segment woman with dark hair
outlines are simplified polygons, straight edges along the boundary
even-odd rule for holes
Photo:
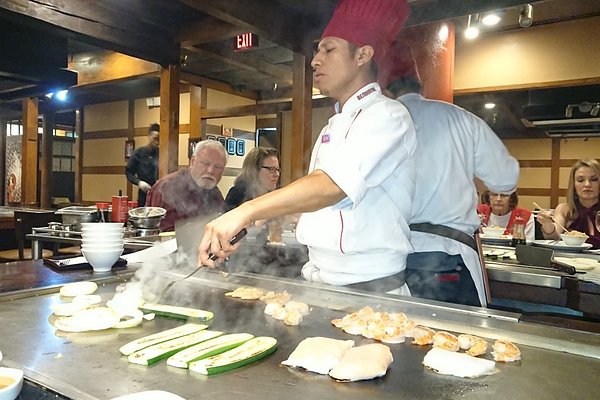
[[[592,244],[595,249],[600,247],[600,233],[595,225],[596,214],[600,211],[600,163],[594,159],[582,159],[574,164],[571,169],[566,197],[566,203],[562,203],[557,206],[553,215],[544,209],[538,213],[537,219],[540,224],[544,238],[560,240],[560,234],[564,232],[563,226],[570,230],[582,232],[588,235],[587,243]]]
[[[482,194],[482,198],[483,204],[478,205],[477,211],[482,219],[482,223],[488,226],[497,226],[505,228],[504,234],[512,234],[515,223],[517,222],[525,225],[525,238],[527,242],[535,241],[535,226],[533,213],[529,210],[517,207],[518,203],[518,196],[516,192],[510,193],[496,193],[487,191]]]
[[[224,210],[228,211],[237,207],[241,204],[276,189],[279,185],[280,177],[280,172],[279,155],[277,149],[262,147],[254,147],[247,155],[243,162],[241,174],[236,179],[233,186],[226,195]]]

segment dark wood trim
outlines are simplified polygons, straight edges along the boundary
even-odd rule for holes
[[[182,82],[186,82],[190,84],[198,86],[205,87],[226,93],[254,100],[258,99],[258,93],[251,91],[247,91],[241,92],[232,87],[230,84],[213,80],[190,73],[184,71],[180,71],[179,75]]]
[[[561,160],[560,156],[561,140],[558,138],[552,138],[552,148],[551,155],[552,159],[551,176],[550,188],[551,188],[550,201],[550,205],[553,209],[558,205],[559,189],[560,160]]]
[[[257,118],[256,121],[256,127],[257,129],[264,128],[275,128],[279,122],[279,118],[275,117],[277,118]]]
[[[600,77],[596,77],[592,78],[583,78],[566,80],[543,82],[529,82],[521,84],[484,87],[457,89],[453,91],[455,96],[470,94],[480,93],[497,92],[530,89],[537,89],[550,88],[565,87],[600,84]]]
[[[135,100],[128,100],[128,131],[127,140],[130,141],[134,140],[135,132]],[[131,182],[127,181],[126,190],[127,195],[129,199],[133,199],[133,186]],[[127,159],[124,160],[127,162]]]
[[[553,160],[518,160],[521,168],[553,168]],[[559,167],[564,168],[566,167],[569,168],[579,160],[575,159],[559,159],[558,162]]]
[[[22,101],[23,109],[23,126],[22,149],[21,196],[21,201],[24,205],[37,203],[37,188],[38,182],[37,178],[38,166],[38,102],[37,98],[27,98]]]
[[[114,175],[116,174],[121,175],[125,175],[125,166],[90,166],[82,168],[82,174]]]
[[[5,156],[0,156],[0,204],[5,205],[6,195],[6,148],[7,120],[3,119],[0,119],[0,149],[2,149],[2,154]]]
[[[40,170],[41,168],[40,191],[40,208],[49,208],[53,205],[51,200],[53,188],[52,172],[53,164],[53,147],[54,137],[53,133],[54,125],[54,113],[47,113],[43,115],[43,127],[41,153],[42,152]]]
[[[310,153],[312,142],[312,75],[311,58],[301,53],[294,53],[294,80],[295,84],[293,90],[292,113],[291,163],[291,174],[290,179],[293,181],[305,175],[309,167]]]
[[[123,138],[128,140],[133,140],[133,137],[130,139],[130,129],[117,129],[115,130],[97,131],[87,132],[83,134],[84,140],[105,139],[110,138]],[[146,136],[148,133],[148,127],[143,127],[139,128],[133,128],[133,135],[135,137]],[[180,133],[189,133],[189,124],[180,124],[179,127]]]
[[[553,191],[549,188],[530,188],[518,187],[518,194],[521,196],[531,196],[550,197]],[[567,189],[561,189],[559,188],[557,192],[559,197],[565,197]]]
[[[199,138],[202,136],[201,121],[201,108],[206,105],[202,101],[202,88],[191,84],[189,88],[190,92],[190,106],[189,115],[190,121],[189,138]]]
[[[83,139],[84,115],[84,107],[75,110],[75,128],[76,136],[74,148],[74,153],[75,157],[74,164],[75,179],[74,186],[74,198],[75,203],[81,203],[82,199],[82,181],[83,159],[83,145],[84,137]]]

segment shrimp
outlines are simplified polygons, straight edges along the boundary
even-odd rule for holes
[[[412,344],[421,345],[427,345],[433,343],[433,338],[436,332],[432,329],[424,326],[417,326],[412,329],[411,334],[413,338]]]
[[[512,362],[517,361],[521,359],[521,353],[518,347],[511,342],[503,339],[497,339],[492,347],[493,350],[492,353],[495,361],[504,362]]]
[[[485,354],[487,350],[487,342],[483,339],[473,335],[466,334],[462,334],[458,336],[459,346],[462,349],[467,350],[467,354],[471,356],[477,356]]]
[[[433,347],[439,348],[452,351],[459,351],[459,342],[458,338],[454,335],[444,331],[437,331],[433,337]]]

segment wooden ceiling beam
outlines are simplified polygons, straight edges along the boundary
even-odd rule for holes
[[[284,7],[280,3],[269,0],[178,0],[183,4],[237,27],[264,37],[282,46],[295,51],[302,51],[308,26],[314,25],[314,21],[306,18]]]
[[[208,50],[195,46],[191,46],[185,48],[188,50],[197,53],[203,56],[213,58],[221,61],[227,64],[231,65],[254,72],[257,72],[272,76],[280,80],[285,84],[292,84],[293,80],[293,76],[292,72],[289,68],[269,63],[263,59],[250,53],[231,54],[234,52],[221,49],[216,49]]]
[[[254,100],[258,99],[258,94],[254,91],[247,91],[241,92],[228,83],[217,81],[187,72],[183,71],[180,71],[180,80],[193,85],[200,86],[204,86],[211,89],[216,90],[230,94]]]
[[[19,16],[19,22],[25,25],[40,28],[40,22],[52,25],[56,32],[64,36],[130,55],[160,64],[164,66],[179,63],[180,51],[179,45],[172,42],[172,38],[157,36],[150,25],[145,29],[131,29],[127,16],[117,16],[110,20],[106,19],[105,11],[95,5],[102,2],[91,2],[84,0],[71,0],[67,2],[55,0],[24,0],[16,1],[0,2],[0,8],[10,12],[12,17]],[[98,20],[96,16],[103,16]],[[85,17],[81,15],[88,15],[91,17]],[[42,28],[47,30],[47,25]],[[85,14],[82,10],[88,10]]]
[[[177,42],[178,40],[183,48],[190,46],[225,40],[246,32],[245,30],[210,16],[208,16],[201,21],[195,21],[183,27],[177,35]]]

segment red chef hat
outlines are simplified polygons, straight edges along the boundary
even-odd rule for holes
[[[374,50],[374,59],[378,67],[383,63],[386,52],[402,27],[408,16],[409,8],[406,0],[340,0],[329,23],[320,38],[335,37],[343,39],[358,46],[371,45]]]
[[[396,40],[387,51],[387,55],[381,66],[379,67],[378,80],[382,88],[387,88],[389,84],[398,79],[403,78],[413,78],[420,82],[420,78],[414,56],[412,50],[408,44],[400,40]]]

